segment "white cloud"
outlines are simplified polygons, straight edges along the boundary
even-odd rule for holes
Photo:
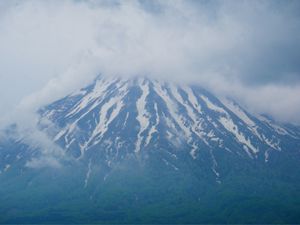
[[[51,157],[42,157],[40,158],[33,158],[27,162],[25,166],[31,168],[36,169],[48,167],[55,168],[60,168],[61,166],[60,162],[55,158]]]
[[[299,39],[300,35],[299,16],[296,12],[300,4],[293,0],[280,5],[266,1],[218,1],[207,3],[184,1],[155,1],[152,6],[134,1],[73,1],[69,0],[57,1],[29,1],[0,4],[0,115],[10,114],[15,105],[21,101],[15,112],[21,121],[26,112],[32,112],[40,106],[65,95],[89,82],[100,73],[107,75],[116,74],[125,76],[142,74],[180,81],[190,81],[197,82],[217,93],[228,94],[238,98],[254,111],[270,113],[277,118],[284,121],[300,122],[298,116],[300,112],[299,85]],[[292,81],[297,84],[291,86]]]

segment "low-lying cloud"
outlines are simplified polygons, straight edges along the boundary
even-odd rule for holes
[[[237,98],[253,111],[259,113],[267,113],[282,121],[300,123],[300,98],[298,98],[300,90],[300,1],[162,1],[77,1],[73,0],[51,1],[30,1],[11,1],[0,5],[0,112],[3,117],[15,109],[15,113],[21,118],[20,111],[34,111],[39,107],[67,94],[91,81],[97,74],[128,76],[145,75],[163,78],[181,82],[197,82],[216,93]]]

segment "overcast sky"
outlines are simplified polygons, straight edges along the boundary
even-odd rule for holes
[[[164,78],[178,82],[196,82],[219,95],[227,95],[233,97],[256,113],[267,113],[281,121],[300,123],[300,1],[277,0],[267,1],[222,1],[194,0],[178,1],[174,0],[148,1],[107,1],[94,1],[66,0],[40,1],[12,1],[0,1],[0,117],[5,118],[13,112],[24,113],[26,108],[33,110],[67,94],[87,84],[98,74],[128,76],[145,75]]]

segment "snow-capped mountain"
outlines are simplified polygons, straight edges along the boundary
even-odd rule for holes
[[[84,161],[94,163],[110,165],[128,157],[128,156],[147,160],[151,154],[160,154],[159,159],[168,167],[179,170],[179,165],[187,161],[198,164],[204,161],[218,179],[222,170],[219,165],[218,161],[233,156],[242,159],[247,159],[262,161],[267,164],[274,154],[287,151],[300,151],[300,130],[297,126],[279,124],[266,116],[252,115],[234,101],[226,98],[220,99],[197,85],[179,85],[175,83],[155,80],[141,77],[128,79],[99,77],[89,86],[71,94],[39,110],[40,118],[38,126],[53,142],[60,146],[67,155],[78,161]],[[11,159],[1,167],[3,172],[7,171],[13,162],[20,159],[22,154],[26,154],[23,149],[22,140],[18,140],[19,150],[13,154],[2,151],[2,158]],[[29,158],[37,157],[39,150],[30,149]]]
[[[143,78],[124,79],[101,77],[89,86],[41,109],[41,124],[46,120],[50,120],[54,126],[42,127],[52,138],[58,144],[69,153],[79,160],[90,157],[96,154],[104,156],[107,163],[124,158],[129,154],[144,156],[156,151],[165,152],[168,157],[162,159],[167,165],[171,165],[176,170],[176,162],[172,164],[168,158],[178,159],[181,155],[187,155],[192,159],[196,161],[209,153],[211,162],[211,170],[219,177],[217,155],[238,155],[242,158],[248,157],[252,159],[262,159],[267,162],[274,152],[287,151],[292,147],[300,149],[300,132],[298,128],[281,125],[266,117],[252,115],[245,110],[232,100],[217,98],[202,88],[194,85],[182,85]]]
[[[13,125],[5,131],[6,138],[0,138],[0,223],[40,222],[63,222],[132,223],[138,221],[146,223],[186,223],[190,221],[200,223],[217,223],[234,222],[229,218],[239,218],[239,214],[252,215],[244,221],[250,223],[258,212],[266,216],[264,222],[271,223],[284,209],[289,216],[285,221],[298,221],[300,176],[300,128],[289,124],[283,125],[266,116],[251,114],[233,100],[217,97],[197,85],[184,85],[140,77],[130,79],[99,77],[90,85],[44,107],[39,110],[38,135],[32,140],[41,139],[49,143],[43,146],[27,140],[32,134],[18,136],[18,126]],[[241,210],[232,214],[227,208]],[[249,213],[248,207],[256,210]],[[26,213],[35,211],[34,215]],[[14,211],[10,209],[18,205]]]

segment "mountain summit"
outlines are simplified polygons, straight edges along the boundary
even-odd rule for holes
[[[179,85],[145,78],[125,79],[99,78],[91,85],[47,106],[40,111],[42,118],[50,121],[55,125],[45,129],[55,142],[77,159],[91,158],[93,154],[102,155],[107,162],[124,158],[127,154],[147,156],[152,153],[163,152],[167,157],[160,157],[170,166],[177,167],[166,158],[170,157],[176,159],[182,154],[198,162],[205,156],[209,155],[212,171],[219,177],[216,158],[228,155],[234,155],[244,158],[249,158],[267,162],[272,155],[282,151],[288,151],[292,142],[299,148],[300,138],[300,130],[295,128],[277,124],[267,117],[251,115],[235,102],[227,99],[219,99],[198,86]]]
[[[219,98],[197,85],[184,85],[141,77],[127,79],[100,77],[90,85],[44,107],[39,110],[40,119],[37,127],[62,150],[67,160],[60,162],[60,168],[49,168],[37,169],[30,166],[34,160],[44,159],[41,149],[28,145],[21,140],[7,140],[1,142],[1,168],[0,180],[4,185],[0,189],[0,193],[7,190],[12,185],[16,184],[23,188],[23,195],[11,196],[5,199],[0,198],[1,201],[10,204],[36,188],[43,194],[37,198],[35,203],[26,207],[34,207],[54,193],[46,187],[48,185],[58,190],[52,207],[43,210],[67,209],[70,196],[77,196],[68,212],[70,217],[82,222],[133,222],[138,217],[141,222],[175,222],[171,218],[159,214],[168,211],[171,215],[184,214],[178,221],[184,223],[194,221],[207,223],[214,222],[234,222],[228,216],[228,212],[222,211],[222,206],[217,197],[228,199],[228,204],[235,208],[240,200],[244,211],[250,204],[243,196],[260,197],[267,193],[267,197],[280,202],[274,205],[267,205],[261,213],[268,213],[269,208],[276,207],[281,210],[280,188],[284,188],[292,191],[289,197],[297,195],[295,202],[300,202],[300,195],[294,191],[299,187],[300,128],[295,126],[279,124],[266,116],[253,115],[231,99]],[[91,204],[85,209],[90,209],[91,220],[78,216],[78,202],[82,205]],[[7,216],[0,216],[0,222],[19,222],[12,219],[14,214],[5,211],[3,203],[0,208]],[[55,221],[59,218],[68,223],[68,217],[64,217],[59,213],[49,217]],[[208,214],[222,212],[215,220],[203,213],[207,207]],[[146,210],[159,203],[162,211],[150,212]],[[180,208],[178,212],[169,207],[170,201]],[[296,212],[300,208],[291,202],[289,207]],[[115,216],[105,218],[105,209]],[[43,211],[33,217],[43,219]],[[219,205],[212,212],[212,203]],[[243,222],[251,223],[251,217]],[[121,194],[121,199],[112,196]],[[266,217],[266,222],[273,223]],[[294,218],[294,213],[288,215]],[[235,218],[238,214],[230,215]],[[136,214],[131,213],[138,209]],[[278,185],[272,190],[274,184]]]

